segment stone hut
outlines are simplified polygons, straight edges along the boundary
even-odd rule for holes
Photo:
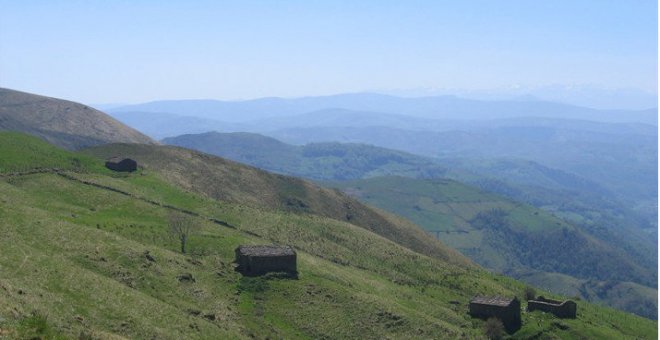
[[[476,296],[469,302],[469,314],[473,317],[481,318],[485,320],[494,317],[501,320],[507,332],[511,334],[521,328],[521,314],[520,301],[516,298],[508,298],[496,296],[497,297]]]
[[[235,261],[238,265],[236,270],[246,276],[258,276],[263,275],[269,272],[284,272],[294,277],[297,276],[297,266],[296,262],[297,256],[295,250],[289,246],[261,245],[242,245],[235,249]]]
[[[105,164],[106,168],[114,171],[123,172],[132,172],[137,170],[137,161],[127,158],[119,161],[117,158],[109,159]]]
[[[547,299],[540,295],[537,299],[528,301],[528,305],[527,310],[531,312],[532,311],[538,310],[546,312],[551,313],[560,318],[576,318],[577,304],[573,301],[570,300],[562,301]]]

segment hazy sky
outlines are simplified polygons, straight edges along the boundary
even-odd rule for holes
[[[60,1],[0,0],[0,86],[90,103],[137,102],[158,99],[200,98],[232,99],[271,96],[295,96],[423,87],[477,89],[558,84],[589,84],[606,88],[635,88],[657,93],[657,2],[653,0],[456,1],[168,1]]]

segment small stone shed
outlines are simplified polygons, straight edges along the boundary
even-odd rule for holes
[[[494,317],[501,320],[507,332],[511,334],[521,328],[521,314],[520,301],[516,298],[510,298],[495,296],[496,297],[480,296],[476,296],[469,302],[469,314],[473,317],[481,318],[485,320]]]
[[[132,172],[137,170],[137,161],[127,158],[120,160],[117,158],[113,158],[106,161],[105,166],[109,169],[114,171],[123,172]]]
[[[246,276],[258,276],[263,275],[269,272],[284,272],[292,276],[297,276],[297,255],[294,249],[289,246],[265,245],[242,245],[235,249],[235,261],[238,265],[236,270]]]
[[[577,304],[573,301],[569,300],[563,301],[554,300],[545,298],[543,296],[539,296],[537,299],[528,301],[528,311],[533,311],[538,310],[546,312],[551,313],[560,318],[576,318]]]

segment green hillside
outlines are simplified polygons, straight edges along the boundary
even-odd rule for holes
[[[1,134],[3,140],[23,138],[26,143],[0,143],[0,165],[19,154],[41,153],[33,165],[42,172],[31,171],[28,157],[19,171],[3,168],[0,178],[0,249],[0,336],[16,338],[267,338],[483,338],[483,321],[470,319],[467,313],[467,301],[475,294],[523,295],[524,284],[474,267],[455,253],[453,261],[422,255],[352,223],[310,213],[296,213],[228,200],[217,200],[184,186],[185,181],[172,182],[172,178],[148,165],[133,174],[113,174],[101,168],[102,160],[64,151],[50,153],[51,147],[33,138]],[[513,338],[657,338],[657,322],[579,301],[577,320],[560,320],[541,312],[523,313],[523,327]],[[233,249],[240,244],[274,243],[293,245],[298,253],[298,280],[272,276],[264,278],[243,278],[232,269]],[[201,230],[189,240],[189,254],[179,254],[177,241],[168,234],[166,218],[173,211],[187,210]],[[255,170],[236,165],[236,169],[251,173]]]
[[[445,168],[426,158],[406,153],[363,144],[318,143],[296,146],[283,143],[273,138],[253,133],[227,133],[209,132],[201,134],[178,136],[164,139],[162,143],[193,149],[254,166],[274,172],[318,180],[342,180],[364,178],[388,175],[397,175],[426,178],[442,176],[446,172]]]
[[[591,236],[580,229],[542,210],[450,180],[422,180],[399,177],[380,177],[331,184],[366,202],[410,219],[450,246],[457,249],[484,267],[525,280],[559,293],[568,293],[594,301],[602,302],[652,318],[657,318],[657,290],[652,288],[655,284],[655,273],[641,266],[620,250]],[[623,296],[608,291],[627,281],[632,281],[642,285],[627,284],[631,293]],[[558,273],[571,277],[571,282],[548,279]],[[588,293],[596,288],[600,294]]]
[[[657,212],[646,214],[635,211],[617,199],[615,194],[594,182],[566,172],[545,167],[535,162],[518,159],[477,160],[459,159],[442,159],[441,163],[450,169],[445,177],[476,186],[486,191],[495,192],[507,197],[536,206],[576,225],[591,235],[611,244],[623,248],[631,257],[648,268],[657,268]]]
[[[51,169],[74,170],[81,171],[85,169],[91,169],[96,172],[109,173],[97,159],[86,155],[78,154],[74,154],[19,132],[0,132],[0,144],[3,149],[2,157],[0,157],[0,173],[7,173],[33,171],[41,169]]]
[[[419,227],[390,213],[369,207],[357,200],[337,190],[327,189],[297,178],[273,174],[262,170],[187,149],[168,146],[122,144],[113,144],[86,149],[83,153],[104,159],[115,156],[128,157],[136,160],[148,170],[156,173],[164,180],[171,184],[212,199],[231,202],[252,207],[296,213],[313,214],[347,222],[374,232],[384,237],[424,254],[450,261],[460,261],[464,264],[469,261],[457,252],[428,237]]]

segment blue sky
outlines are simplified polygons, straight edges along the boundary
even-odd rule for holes
[[[91,103],[136,102],[160,99],[195,98],[240,99],[268,96],[296,96],[412,88],[487,89],[526,86],[586,84],[610,89],[631,88],[657,93],[657,2],[637,0],[623,1],[558,1],[188,1],[0,1],[0,86]]]

